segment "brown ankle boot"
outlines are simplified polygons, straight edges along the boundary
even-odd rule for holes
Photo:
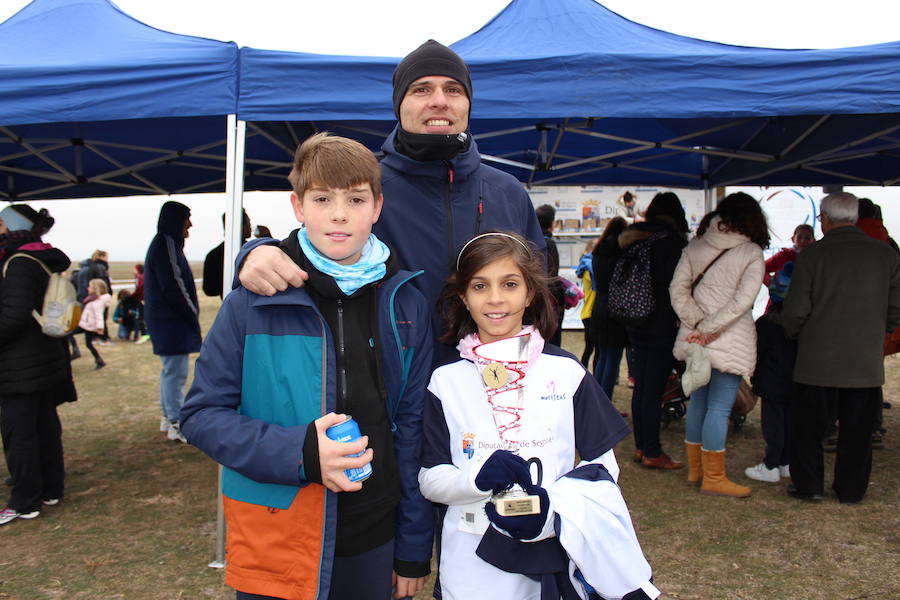
[[[684,463],[672,460],[667,454],[661,453],[657,458],[650,458],[644,455],[641,461],[641,465],[646,468],[669,470],[679,469],[684,467]]]
[[[701,455],[702,444],[696,443],[685,442],[685,446],[688,466],[689,469],[687,479],[688,485],[696,486],[701,484],[703,473]]]
[[[728,480],[725,469],[725,451],[708,451],[701,448],[702,477],[701,492],[706,494],[727,496],[743,498],[751,496],[751,488],[733,483]]]

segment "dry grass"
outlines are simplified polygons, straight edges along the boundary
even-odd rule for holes
[[[120,342],[100,349],[109,366],[97,372],[87,356],[73,363],[80,401],[61,407],[67,466],[67,492],[63,504],[45,509],[37,520],[14,522],[0,529],[0,600],[82,600],[233,599],[234,593],[222,583],[222,572],[205,566],[213,558],[215,523],[215,465],[193,448],[167,441],[157,428],[159,420],[158,385],[159,362],[149,346]],[[683,484],[683,473],[643,470],[629,460],[632,448],[630,438],[620,444],[621,487],[631,509],[637,532],[666,599],[826,599],[900,598],[900,472],[900,359],[889,359],[885,398],[895,400],[895,408],[884,411],[888,435],[884,449],[876,450],[871,486],[865,502],[852,506],[839,505],[832,496],[819,505],[798,502],[785,495],[785,485],[750,482],[754,496],[743,501],[704,496]],[[728,464],[735,481],[746,483],[743,468],[759,461],[763,447],[757,407],[742,432],[730,434]],[[662,433],[665,449],[682,458],[683,422],[676,422]],[[207,331],[219,300],[202,300],[203,331]],[[563,345],[580,355],[580,334],[567,332]],[[629,389],[617,387],[614,402],[627,411]]]

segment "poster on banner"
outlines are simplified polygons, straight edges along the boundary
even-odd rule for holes
[[[657,187],[597,186],[534,186],[528,191],[534,207],[546,204],[553,206],[556,210],[555,234],[580,234],[586,236],[599,235],[611,219],[617,216],[642,220],[648,206],[655,195],[662,192],[673,192],[677,194],[684,207],[689,226],[694,230],[704,214],[704,192],[699,190],[680,189]],[[626,192],[635,197],[635,205],[632,212],[628,211],[623,199]]]
[[[575,274],[574,268],[585,251],[587,242],[601,234],[610,220],[617,216],[621,216],[638,221],[643,220],[647,208],[655,195],[662,192],[674,192],[682,202],[690,229],[695,229],[704,214],[704,191],[658,187],[610,186],[535,186],[528,190],[534,208],[546,204],[556,208],[554,237],[559,255],[560,274],[581,286],[581,281]],[[565,311],[563,329],[580,329],[584,327],[581,319],[582,301],[577,306]],[[626,191],[636,199],[632,211],[628,211],[624,201]]]

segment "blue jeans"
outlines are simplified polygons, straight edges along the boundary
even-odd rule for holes
[[[606,346],[597,348],[597,362],[594,369],[594,375],[603,390],[606,394],[608,398],[612,399],[614,388],[618,379],[621,360],[624,348],[622,347],[615,347]]]
[[[163,367],[160,376],[160,402],[163,414],[169,421],[178,421],[181,408],[184,402],[185,396],[184,389],[188,374],[189,354],[175,355],[160,356]]]
[[[710,380],[708,384],[694,391],[690,396],[685,424],[685,440],[690,443],[701,443],[704,450],[711,451],[724,451],[730,415],[741,380],[741,375],[722,372],[716,369],[712,369]]]

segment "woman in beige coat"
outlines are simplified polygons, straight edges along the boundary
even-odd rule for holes
[[[726,197],[713,213],[704,218],[696,238],[684,249],[670,286],[672,304],[681,323],[674,349],[675,357],[684,361],[689,343],[705,347],[712,368],[709,382],[691,393],[685,425],[686,449],[689,465],[688,481],[693,485],[702,482],[701,491],[712,494],[741,497],[750,496],[750,488],[732,483],[726,477],[724,452],[730,414],[742,376],[752,375],[756,362],[756,333],[751,311],[764,275],[763,248],[768,247],[770,241],[766,219],[757,201],[747,194],[735,193]]]

